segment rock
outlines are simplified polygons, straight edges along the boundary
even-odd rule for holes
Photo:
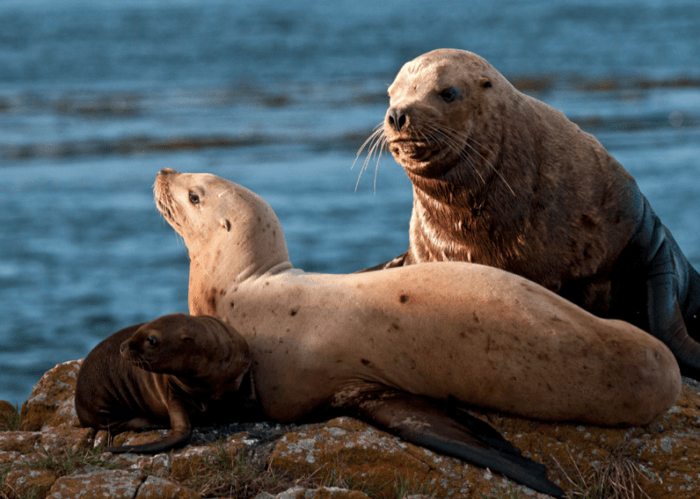
[[[401,440],[352,418],[340,417],[322,424],[308,425],[287,434],[277,443],[271,457],[271,468],[290,473],[295,476],[312,474],[320,475],[324,482],[359,485],[372,497],[387,498],[415,494],[425,494],[437,497],[479,497],[478,491],[502,490],[506,492],[509,486],[517,490],[529,490],[502,477],[494,475],[483,469],[449,457],[439,455]],[[540,494],[532,497],[547,497]]]
[[[57,478],[54,472],[47,470],[35,470],[23,467],[13,467],[5,479],[3,491],[10,499],[20,499],[30,497],[44,498],[47,494]]]
[[[67,449],[69,449],[74,452],[82,450],[87,450],[91,448],[95,433],[95,430],[91,428],[75,428],[71,426],[63,427],[46,427],[41,433],[41,446],[47,453],[55,454]]]
[[[126,468],[133,469],[139,469],[162,476],[168,474],[171,467],[172,455],[163,453],[154,455],[142,455],[129,453],[123,454],[117,454],[105,453],[101,455],[101,459],[109,462],[118,464]]]
[[[20,454],[29,454],[38,450],[38,445],[41,441],[41,434],[37,432],[19,431],[11,431],[7,432],[0,432],[0,452],[16,452]]]
[[[258,495],[253,499],[369,499],[369,496],[359,491],[333,487],[307,488],[302,487],[295,487],[275,495],[264,492]]]
[[[21,410],[25,431],[0,431],[0,477],[7,473],[1,491],[9,497],[62,497],[114,497],[161,498],[230,497],[228,490],[258,499],[337,499],[446,497],[468,499],[517,497],[539,499],[546,497],[490,471],[417,447],[351,418],[342,417],[320,424],[303,425],[237,424],[195,430],[192,444],[171,453],[144,455],[99,453],[109,440],[106,432],[78,427],[73,406],[73,395],[79,360],[56,366],[42,378]],[[635,496],[659,499],[698,499],[700,492],[700,383],[685,379],[680,401],[666,414],[646,427],[605,428],[576,424],[546,423],[493,413],[469,411],[492,425],[529,457],[548,466],[550,479],[569,492],[571,497],[585,497],[599,480],[634,490]],[[62,459],[66,453],[92,456],[72,472],[41,469],[46,459]],[[114,445],[141,443],[159,438],[168,431],[140,433],[124,433],[114,438]],[[604,495],[609,498],[621,497],[611,488]]]
[[[146,475],[140,471],[109,470],[93,466],[87,466],[82,469],[63,477],[57,479],[49,490],[48,499],[90,499],[94,498],[131,499],[135,497],[138,490]]]
[[[15,406],[8,402],[0,399],[0,430],[6,430],[10,429],[11,423],[13,419],[18,418],[18,412]]]
[[[22,406],[20,414],[24,430],[37,431],[58,412],[60,414],[67,414],[71,412],[70,405],[74,406],[73,398],[77,379],[77,374],[82,360],[76,360],[57,365],[43,376],[34,388],[30,397]],[[66,423],[75,426],[79,426],[76,415],[75,420],[67,421],[62,420],[52,422],[54,426],[62,426]]]
[[[201,499],[201,495],[193,491],[183,487],[174,482],[150,475],[146,480],[139,488],[135,499]]]
[[[245,435],[234,435],[222,443],[210,444],[194,447],[189,447],[173,455],[171,469],[172,476],[176,479],[182,481],[188,480],[200,473],[202,469],[211,464],[228,464],[225,462],[233,458],[247,446],[244,444]]]

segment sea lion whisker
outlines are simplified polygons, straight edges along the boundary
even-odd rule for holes
[[[365,170],[371,158],[376,151],[377,146],[380,142],[387,140],[383,129],[379,129],[374,133],[373,141],[370,148],[369,147],[368,155],[363,165],[363,167]]]
[[[378,167],[381,160],[382,153],[386,142],[386,137],[382,129],[380,134],[370,150],[368,158],[377,153],[377,159],[375,167],[374,186],[374,191],[376,195],[376,186]],[[378,153],[376,152],[378,147]],[[364,167],[366,170],[367,166]],[[369,161],[367,161],[368,166]],[[358,180],[359,183],[359,177]]]
[[[625,321],[604,321],[530,281],[492,267],[451,262],[401,267],[386,271],[344,275],[308,274],[292,266],[279,222],[267,202],[242,187],[211,175],[171,174],[161,178],[171,183],[176,199],[184,199],[187,191],[183,184],[196,183],[211,192],[224,183],[244,195],[212,197],[211,212],[194,212],[185,229],[192,256],[189,285],[190,313],[210,313],[233,325],[250,344],[256,375],[255,391],[260,415],[270,420],[296,422],[332,403],[337,393],[357,392],[344,400],[342,410],[350,416],[359,414],[383,428],[397,428],[391,424],[446,411],[456,404],[483,406],[528,417],[618,425],[647,424],[674,405],[681,391],[680,372],[670,352],[657,340]],[[417,444],[430,444],[434,450],[469,459],[468,454],[455,454],[455,438],[468,449],[474,443],[452,430],[461,420],[428,419],[432,431],[406,427],[405,437]],[[219,213],[235,212],[251,224],[238,224],[229,231],[220,231]],[[507,459],[502,471],[520,453],[514,449],[497,460],[486,457],[478,463],[492,468]],[[408,390],[433,398],[448,398],[455,402],[426,401],[422,410]],[[379,392],[407,402],[395,405],[381,397],[378,405],[366,397]],[[495,358],[487,353],[498,342],[506,360],[493,369]],[[447,244],[427,248],[437,256],[452,256]],[[493,440],[495,433],[481,425],[474,431]],[[436,203],[429,202],[423,216],[428,220]],[[436,447],[434,433],[450,438]],[[483,385],[499,387],[495,390],[472,389]],[[617,376],[634,368],[634,377]],[[531,370],[534,376],[520,376],[523,369]],[[489,232],[475,223],[473,231]],[[388,387],[379,379],[394,380]],[[442,191],[449,201],[450,187]],[[602,335],[615,337],[614,345]],[[396,357],[397,345],[404,354]],[[505,449],[501,439],[497,449]]]
[[[379,164],[381,157],[384,152],[388,147],[388,142],[386,136],[387,135],[383,135],[381,140],[382,140],[381,146],[379,152],[379,153],[375,167],[374,191],[376,195],[376,187],[377,175]]]
[[[370,145],[367,155],[361,166],[360,171],[357,182],[358,184],[362,174],[365,170],[370,160],[371,160],[373,148],[376,143],[376,141],[380,139],[381,135],[377,129],[365,142],[364,142],[357,154],[356,157],[351,166],[351,169],[353,169],[361,153],[368,144]],[[357,183],[356,188],[357,190]]]
[[[464,143],[464,147],[472,151],[480,157],[486,164],[490,168],[501,178],[511,191],[515,194],[510,186],[493,164],[493,163],[477,150],[473,145],[468,142],[472,141],[477,145],[487,149],[489,149],[468,134],[464,132],[456,130],[442,123],[435,124],[448,136],[454,140],[459,138],[459,141]],[[465,151],[463,158],[470,156]]]
[[[501,179],[508,188],[512,195],[516,196],[515,192],[508,182],[507,182],[503,176],[493,164],[493,163],[484,156],[473,146],[469,142],[470,140],[476,143],[476,145],[479,145],[478,141],[477,141],[471,137],[468,137],[466,144],[472,151],[482,158],[486,165],[490,167],[493,172]]]
[[[447,146],[461,159],[465,160],[470,167],[474,172],[479,177],[483,184],[486,184],[485,180],[470,155],[465,152],[463,147],[459,147],[458,142],[455,138],[455,134],[451,134],[450,130],[446,130],[445,128],[434,123],[429,123],[425,125],[432,127],[437,135],[438,134],[445,139],[442,141]],[[456,139],[461,139],[460,135],[456,135]]]
[[[470,155],[465,152],[464,149],[459,147],[455,138],[448,133],[451,130],[446,130],[441,126],[434,122],[426,122],[425,127],[430,131],[431,131],[444,140],[436,140],[436,142],[443,144],[450,150],[456,154],[460,159],[465,160],[470,167],[480,179],[485,186],[486,182]],[[459,135],[457,138],[461,138]]]
[[[373,141],[378,137],[384,135],[383,124],[384,123],[380,123],[374,127],[373,131],[367,139],[363,143],[357,152],[356,157],[351,167],[351,169],[353,168],[363,150]]]
[[[453,129],[443,124],[435,124],[444,135],[452,141],[463,143],[463,147],[458,147],[455,143],[455,150],[459,155],[460,158],[466,160],[468,163],[481,179],[485,185],[485,180],[479,171],[474,160],[471,156],[465,149],[468,148],[478,154],[494,172],[500,175],[493,165],[482,155],[469,144],[469,136],[465,133]]]
[[[159,210],[166,220],[170,223],[179,228],[183,227],[179,220],[179,219],[183,217],[171,195],[167,187],[159,192],[157,186],[154,186],[154,190],[156,198],[156,203]]]
[[[375,171],[375,176],[374,189],[376,194],[376,174],[386,140],[386,136],[382,127],[384,123],[380,123],[375,127],[373,132],[365,141],[360,148],[352,165],[351,169],[353,168],[363,150],[369,145],[370,145],[367,156],[364,161],[359,173],[355,188],[355,192],[357,189],[363,172],[367,169],[368,165],[376,151],[378,146],[380,146]]]
[[[387,137],[416,136],[436,125],[444,135],[463,145],[464,155],[449,158],[449,145],[444,145],[445,155],[435,155],[435,161],[414,161],[419,144],[390,148],[393,155],[407,173],[415,190],[407,253],[387,263],[399,266],[450,258],[497,267],[531,279],[598,316],[632,321],[666,344],[675,355],[683,373],[700,380],[700,320],[700,275],[681,251],[627,171],[594,136],[584,132],[558,110],[515,89],[495,68],[478,55],[465,51],[441,49],[423,55],[405,64],[388,90],[390,105],[386,113]],[[470,89],[470,99],[456,99],[456,81]],[[475,165],[488,181],[482,189],[471,178]],[[449,89],[439,95],[448,106],[435,98],[435,88]],[[488,205],[490,212],[477,223],[476,217]],[[667,240],[662,249],[655,241]],[[643,267],[634,264],[640,261],[650,262]],[[470,226],[466,235],[462,222]]]

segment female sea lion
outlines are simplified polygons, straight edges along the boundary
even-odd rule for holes
[[[249,365],[247,344],[231,327],[212,317],[191,317],[185,314],[172,314],[147,323],[131,326],[114,333],[96,346],[83,361],[78,375],[75,399],[76,411],[82,425],[117,433],[128,430],[139,431],[170,426],[173,431],[168,437],[149,444],[106,448],[111,452],[159,453],[187,443],[191,435],[192,421],[207,421],[206,416],[221,417],[212,408],[228,394],[236,392]]]
[[[700,275],[691,266],[666,227],[660,221],[630,175],[593,136],[583,132],[561,112],[516,90],[503,76],[484,59],[467,51],[442,49],[429,52],[404,65],[388,90],[391,103],[384,120],[383,133],[377,132],[373,149],[386,145],[412,182],[414,197],[408,252],[391,261],[368,270],[433,261],[460,261],[480,263],[513,272],[538,283],[600,317],[622,319],[648,331],[668,345],[685,374],[700,379]]]
[[[157,206],[186,244],[190,255],[189,313],[215,315],[235,328],[246,340],[251,353],[251,371],[257,397],[266,416],[279,422],[294,421],[322,407],[344,411],[421,445],[495,469],[537,489],[528,473],[515,476],[509,454],[498,453],[491,445],[485,448],[480,426],[468,431],[445,411],[445,400],[546,420],[573,420],[604,425],[645,425],[672,406],[680,393],[680,371],[671,353],[662,343],[628,323],[600,319],[528,280],[491,267],[462,263],[432,263],[363,274],[340,275],[308,274],[291,266],[280,222],[266,201],[239,185],[209,174],[182,174],[166,168],[157,175],[154,189]],[[474,445],[484,453],[475,456]]]

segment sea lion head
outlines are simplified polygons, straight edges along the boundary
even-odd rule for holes
[[[465,182],[475,181],[483,184],[491,173],[482,167],[482,163],[493,163],[503,130],[503,113],[508,96],[516,91],[506,79],[484,59],[470,52],[450,49],[439,49],[420,56],[404,65],[389,88],[390,106],[386,114],[383,126],[389,149],[414,183],[422,179],[439,179],[454,182],[455,177],[462,177]],[[455,168],[466,163],[467,168]]]
[[[206,328],[203,324],[184,314],[171,314],[159,318],[145,324],[138,328],[131,337],[120,345],[120,353],[125,359],[150,372],[187,376],[193,374],[194,366],[192,361],[196,346],[198,334]]]
[[[220,289],[243,276],[267,272],[273,267],[283,265],[291,267],[283,230],[272,208],[260,197],[239,185],[211,174],[185,174],[166,168],[158,173],[154,187],[155,200],[159,210],[177,233],[183,237],[196,271],[208,276],[208,285]]]
[[[132,336],[120,345],[120,354],[127,360],[145,370],[156,373],[173,375],[186,379],[199,379],[215,391],[223,385],[228,389],[237,389],[250,364],[249,350],[245,339],[230,326],[213,317],[177,313],[163,316],[142,325],[134,332]]]

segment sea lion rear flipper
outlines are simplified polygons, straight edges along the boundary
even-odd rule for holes
[[[358,271],[355,273],[362,273],[391,268],[404,266],[408,252],[408,251],[401,255],[400,255],[393,259],[375,266]]]
[[[521,483],[537,491],[557,497],[563,497],[564,491],[548,480],[545,466],[522,456],[519,450],[488,424],[443,402],[398,391],[378,391],[361,394],[355,404],[346,405],[356,417],[405,440],[443,454],[447,454],[480,466],[487,467]]]

